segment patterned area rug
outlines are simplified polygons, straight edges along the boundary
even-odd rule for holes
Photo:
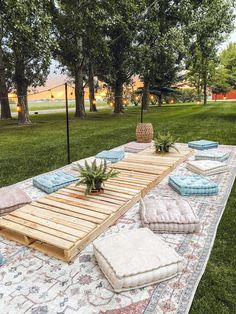
[[[26,313],[37,314],[55,313],[100,314],[159,314],[163,313],[174,314],[181,314],[188,313],[198,284],[203,273],[212,248],[216,232],[235,178],[236,170],[236,147],[228,146],[222,146],[219,148],[232,153],[228,162],[230,168],[229,172],[215,176],[211,176],[211,179],[218,183],[220,188],[220,195],[208,197],[186,197],[201,219],[201,231],[197,234],[174,235],[168,234],[156,235],[162,238],[181,255],[185,257],[186,264],[182,274],[172,279],[153,286],[121,293],[119,294],[113,292],[111,287],[101,272],[94,258],[91,244],[73,262],[68,264],[12,242],[0,238],[0,250],[6,259],[6,264],[0,267],[0,314]],[[125,230],[141,227],[138,203],[132,208],[101,236],[102,237]],[[149,198],[155,200],[162,197],[180,198],[180,196],[169,187],[166,178],[148,194]],[[28,180],[16,185],[25,190],[34,200],[45,194],[32,187],[32,181]],[[183,164],[174,171],[177,175],[190,173]],[[63,169],[71,171],[68,166]]]

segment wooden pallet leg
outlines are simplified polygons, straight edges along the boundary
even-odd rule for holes
[[[0,235],[5,238],[9,240],[11,240],[24,245],[29,245],[35,241],[35,240],[29,237],[22,234],[20,234],[14,231],[6,229],[0,229]]]

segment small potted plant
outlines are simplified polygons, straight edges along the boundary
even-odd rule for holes
[[[104,191],[102,187],[103,185],[104,187],[104,182],[110,178],[113,178],[117,176],[119,172],[115,171],[114,169],[110,169],[110,171],[107,167],[107,163],[105,160],[100,163],[100,165],[96,165],[96,160],[94,160],[90,166],[87,161],[85,161],[85,165],[84,167],[78,164],[78,166],[80,173],[80,181],[75,185],[78,185],[85,184],[86,186],[85,194],[95,193],[96,194],[103,193]]]
[[[172,148],[179,152],[175,145],[175,142],[179,140],[173,136],[170,132],[167,133],[162,135],[161,133],[158,133],[158,135],[154,140],[155,147],[156,149],[156,153],[160,153],[158,152],[164,153],[169,152],[170,148]]]

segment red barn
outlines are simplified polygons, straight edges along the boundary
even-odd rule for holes
[[[212,93],[212,100],[227,100],[236,99],[236,90],[232,90],[227,93],[220,93],[218,94]]]

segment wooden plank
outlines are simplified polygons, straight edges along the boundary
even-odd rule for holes
[[[127,175],[127,174],[131,176],[132,177],[138,178],[142,177],[148,180],[152,180],[155,179],[156,175],[155,174],[151,174],[141,173],[135,171],[122,169],[120,171],[119,169],[121,176]]]
[[[24,245],[28,245],[35,241],[35,239],[30,238],[27,236],[25,236],[25,235],[15,231],[13,230],[3,228],[5,229],[1,229],[0,227],[0,235],[5,238]]]
[[[64,249],[68,249],[74,244],[71,242],[63,239],[59,239],[56,237],[45,233],[25,226],[11,221],[9,221],[5,218],[8,216],[7,214],[4,218],[0,219],[0,227],[5,228],[6,228],[13,231],[18,232],[21,234],[28,236],[37,240],[43,241],[50,244],[58,247]]]
[[[110,197],[108,198],[106,194],[106,196],[102,194],[98,195],[89,195],[90,199],[102,200],[106,202],[106,203],[110,203],[118,205],[122,205],[123,203],[123,201],[115,199],[115,198]],[[76,188],[70,187],[69,186],[66,190],[78,192]]]
[[[55,211],[61,210],[60,212],[64,214],[67,214],[75,217],[80,218],[83,220],[90,221],[95,223],[99,223],[102,220],[107,217],[107,214],[101,213],[94,211],[88,210],[84,208],[78,206],[74,206],[70,204],[67,204],[44,198],[45,199],[38,200],[37,203],[35,202],[31,204],[39,207]],[[70,213],[69,213],[65,211],[70,211]]]
[[[105,188],[106,190],[116,192],[118,195],[120,191],[124,194],[130,195],[132,196],[139,192],[139,190],[135,189],[133,189],[125,187],[118,187],[114,185],[109,182],[110,183],[106,183]]]
[[[93,227],[87,226],[82,224],[80,219],[51,211],[49,210],[46,211],[41,208],[38,208],[34,206],[29,205],[26,207],[21,208],[21,211],[25,212],[25,213],[37,215],[39,218],[46,217],[51,221],[55,223],[60,224],[63,226],[65,225],[66,226],[77,230],[79,235],[79,237],[83,237],[86,233],[90,231],[96,227],[96,224],[93,225]]]
[[[61,194],[58,192],[52,194],[48,197],[55,197],[62,198],[63,200],[67,199],[66,200],[77,202],[76,203],[83,207],[88,207],[92,209],[92,211],[95,205],[97,209],[107,210],[111,211],[111,210],[115,211],[119,206],[118,206],[114,204],[113,205],[109,204],[100,204],[99,202],[93,201],[89,198],[85,199],[79,197],[79,199],[75,194],[74,198],[73,196],[69,196],[62,194]]]
[[[120,181],[113,179],[115,180],[109,180],[106,182],[110,182],[114,185],[119,186],[123,186],[124,188],[124,186],[137,189],[140,190],[141,190],[147,185],[143,185],[136,183],[129,182],[125,180],[124,181]]]
[[[17,213],[14,215],[10,215],[12,214],[7,215],[6,219],[9,221],[20,224],[24,226],[32,228],[35,230],[41,231],[45,233],[46,234],[52,235],[58,238],[67,240],[71,242],[74,242],[78,240],[78,237],[73,236],[70,234],[64,233],[63,231],[57,230],[56,231],[55,227],[52,228],[50,223],[48,222],[47,226],[41,224],[36,221],[38,221],[37,217],[33,222],[31,217],[30,221],[23,213],[23,218],[20,214],[20,211],[18,216]]]
[[[140,161],[138,162],[134,160],[134,161],[124,159],[126,160],[122,161],[121,161],[117,163],[113,166],[110,167],[118,166],[122,169],[121,165],[122,166],[129,167],[132,169],[136,169],[138,166],[139,171],[142,172],[146,169],[153,170],[153,169],[157,171],[158,170],[162,172],[166,170],[169,166],[170,165],[162,165],[161,162],[156,163],[152,164],[151,162],[144,161],[146,160]]]
[[[103,195],[106,196],[112,197],[112,198],[120,200],[123,202],[128,200],[133,196],[125,194],[121,193],[121,192],[120,190],[118,194],[117,191],[110,189],[112,190],[109,190],[106,188]],[[82,188],[77,187],[77,189],[81,189],[82,191]],[[74,187],[72,184],[70,187]]]
[[[75,206],[79,206],[81,208],[92,210],[97,212],[107,214],[109,215],[112,211],[111,209],[103,209],[96,206],[95,207],[95,203],[93,206],[84,204],[82,204],[78,201],[72,198],[60,197],[60,194],[58,198],[58,196],[50,195],[52,196],[48,196],[48,199],[57,201],[58,202],[65,204],[69,204]]]
[[[30,214],[26,212],[22,211],[16,210],[9,215],[21,218],[30,221],[34,223],[34,222],[43,226],[46,226],[52,229],[62,232],[71,236],[73,237],[68,238],[64,238],[73,241],[77,241],[77,239],[83,237],[85,234],[85,232],[80,232],[82,231],[67,226],[63,224],[59,224],[52,221],[49,221],[47,217],[42,217],[41,215],[37,216],[33,214],[36,213],[32,210]],[[36,214],[39,214],[38,210]]]
[[[118,208],[121,203],[122,205],[122,202],[115,202],[109,201],[109,198],[105,197],[99,197],[99,195],[92,195],[92,194],[88,196],[81,195],[81,193],[77,191],[75,191],[68,189],[62,189],[57,192],[60,194],[61,194],[72,197],[84,200],[92,200],[97,203],[109,206],[115,206]]]
[[[120,162],[118,165],[118,163],[113,166],[112,167],[112,168],[117,169],[122,169],[136,171],[142,173],[149,173],[158,175],[162,173],[164,171],[168,169],[168,167],[167,167],[164,169],[159,169],[156,167],[150,167],[143,165],[143,167],[139,167],[141,166],[137,164],[125,163]]]

